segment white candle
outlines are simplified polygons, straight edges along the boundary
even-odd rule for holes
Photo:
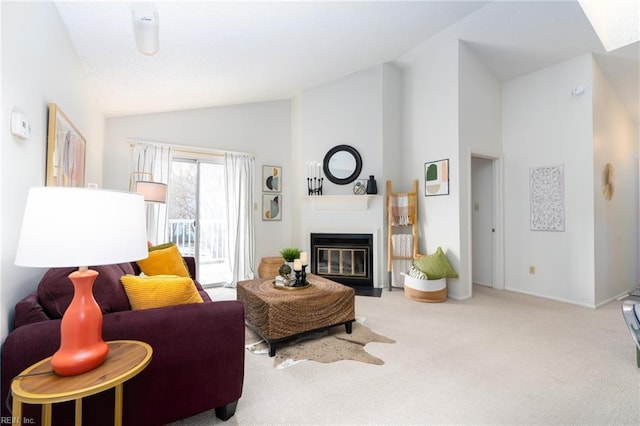
[[[308,253],[306,252],[301,252],[300,255],[301,264],[304,266],[307,266],[308,264]]]
[[[294,259],[294,271],[301,271],[302,269],[302,264],[301,259]]]

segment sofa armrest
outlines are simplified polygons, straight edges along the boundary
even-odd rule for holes
[[[117,312],[103,315],[103,340],[139,340],[150,344],[153,350],[152,360],[147,368],[123,385],[123,424],[164,424],[237,401],[242,393],[244,373],[244,307],[240,301],[220,301],[142,310]],[[6,398],[12,378],[33,363],[54,353],[60,342],[60,320],[52,320],[20,327],[9,334],[2,348],[2,401]],[[113,396],[105,393],[84,399],[84,411],[88,423],[93,425],[112,424]],[[55,404],[54,418],[73,418],[73,405]],[[2,416],[10,416],[3,405]],[[33,416],[40,417],[36,411]]]
[[[16,329],[8,335],[2,346],[1,355],[1,364],[0,385],[2,405],[1,410],[2,418],[12,417],[8,410],[7,396],[10,392],[10,386],[13,378],[34,363],[52,355],[58,348],[60,344],[60,320],[51,320],[23,325]],[[25,417],[30,415],[26,410]]]
[[[196,264],[195,257],[187,256],[183,256],[184,261],[191,276],[195,281],[196,279]]]

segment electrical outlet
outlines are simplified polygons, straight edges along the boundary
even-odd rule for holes
[[[529,274],[534,275],[535,273],[535,267],[534,265],[530,265],[529,268]]]

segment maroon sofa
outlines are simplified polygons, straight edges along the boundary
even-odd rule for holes
[[[244,308],[240,301],[213,301],[194,279],[204,303],[132,311],[120,279],[123,274],[138,274],[137,264],[125,264],[91,267],[100,273],[93,287],[94,297],[103,310],[103,340],[139,340],[150,344],[153,349],[153,357],[147,368],[124,384],[123,399],[123,425],[162,425],[206,411],[214,409],[217,417],[225,421],[233,415],[242,392],[244,373]],[[53,268],[44,275],[36,291],[17,303],[15,310],[14,329],[3,343],[1,355],[1,378],[2,418],[10,417],[11,398],[7,399],[12,379],[30,365],[53,354],[59,347],[61,317],[73,297],[73,287],[67,276],[75,268]],[[83,399],[83,423],[90,425],[113,425],[114,391],[110,390]],[[53,405],[53,425],[72,425],[74,421],[74,406],[72,401]],[[40,406],[23,404],[24,416],[40,424]],[[184,257],[192,277],[195,277],[195,262],[193,258]]]

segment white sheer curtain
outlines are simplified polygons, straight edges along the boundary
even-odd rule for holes
[[[172,151],[170,147],[153,144],[136,142],[133,146],[132,161],[132,179],[135,185],[135,181],[142,180],[149,180],[169,184]],[[147,213],[147,235],[150,242],[154,244],[160,244],[169,241],[168,228],[168,215],[166,203],[151,203],[146,203]],[[129,190],[135,190],[135,187]]]
[[[235,287],[238,281],[254,278],[255,242],[255,235],[253,215],[254,169],[254,160],[251,155],[235,153],[226,153],[224,158],[225,172],[225,193],[227,208],[228,260],[232,278],[226,285],[230,287]]]

